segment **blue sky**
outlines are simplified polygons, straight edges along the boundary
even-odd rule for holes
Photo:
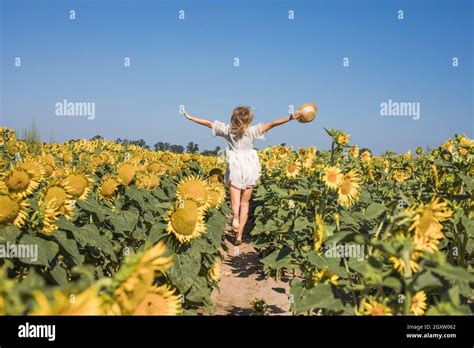
[[[75,138],[89,138],[97,134],[110,138],[144,139],[151,145],[160,140],[180,145],[193,141],[208,149],[224,145],[221,139],[211,137],[209,130],[185,120],[177,111],[181,103],[193,115],[226,121],[236,105],[252,105],[255,109],[255,122],[266,122],[287,114],[288,106],[313,101],[319,105],[318,120],[309,124],[292,123],[272,130],[258,147],[286,142],[296,147],[313,145],[328,149],[330,142],[322,127],[344,130],[351,135],[351,142],[380,152],[386,149],[402,152],[421,146],[434,147],[456,133],[465,133],[473,137],[473,6],[471,0],[349,1],[258,0],[144,1],[93,1],[1,0],[1,125],[22,131],[35,119],[46,142],[52,134],[57,142]],[[96,118],[90,121],[84,117],[59,117],[55,115],[55,104],[65,99],[74,102],[95,102]],[[421,114],[418,120],[407,117],[381,117],[379,104],[390,100],[404,102],[420,102]],[[131,67],[123,67],[123,57],[131,57]],[[459,67],[452,68],[452,57],[459,57]],[[71,9],[76,11],[76,19],[72,22],[68,16]],[[179,10],[185,10],[186,20],[178,20]],[[294,10],[295,20],[288,20],[288,10]],[[396,12],[404,10],[404,20],[398,20]],[[16,57],[21,57],[21,68],[14,66]],[[343,67],[343,57],[348,57],[350,66]],[[234,67],[234,57],[240,58],[240,67]]]

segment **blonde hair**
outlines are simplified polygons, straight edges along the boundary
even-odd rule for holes
[[[250,107],[246,106],[239,106],[234,109],[231,118],[230,128],[233,133],[238,136],[242,136],[253,120],[253,113]]]

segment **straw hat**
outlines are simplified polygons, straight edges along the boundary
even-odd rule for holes
[[[317,112],[317,105],[313,103],[306,103],[302,105],[301,105],[298,110],[299,111],[301,112],[301,117],[297,120],[302,123],[308,123],[314,120],[316,116]]]

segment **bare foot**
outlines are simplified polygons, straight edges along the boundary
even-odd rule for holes
[[[236,236],[235,245],[241,245],[242,243],[242,235],[243,233],[239,231]]]
[[[237,232],[238,234],[239,226],[240,228],[239,219],[233,219],[232,224],[232,228],[236,234]]]

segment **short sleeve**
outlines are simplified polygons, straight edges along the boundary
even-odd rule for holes
[[[216,120],[216,121],[213,122],[212,127],[212,135],[215,136],[219,136],[226,137],[228,136],[228,132],[229,126],[224,123]]]
[[[256,125],[251,127],[250,128],[250,134],[251,134],[253,139],[264,140],[264,134],[261,129],[262,124],[260,123]]]

